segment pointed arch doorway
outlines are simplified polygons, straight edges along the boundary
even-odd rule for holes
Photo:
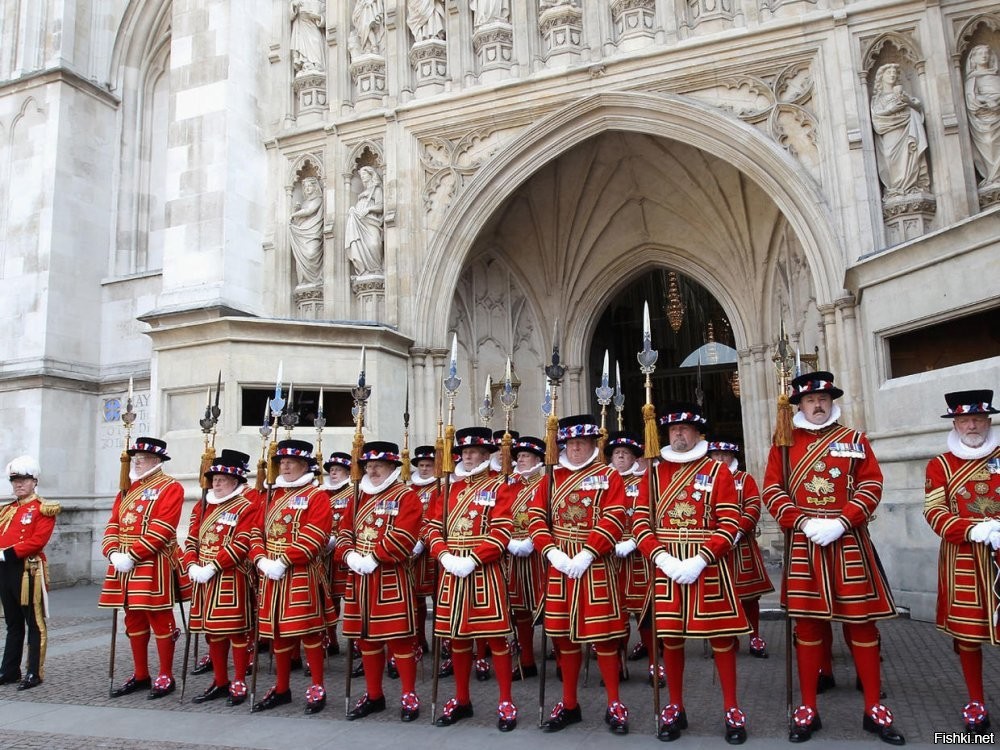
[[[730,320],[720,302],[696,280],[665,266],[655,266],[646,269],[619,289],[601,312],[591,340],[588,356],[588,368],[591,373],[602,372],[605,351],[609,353],[611,387],[615,386],[617,364],[625,400],[621,421],[625,430],[642,435],[642,419],[640,406],[645,400],[645,377],[640,371],[636,355],[641,347],[644,302],[649,304],[653,346],[658,352],[657,369],[653,376],[653,399],[658,415],[662,415],[672,401],[699,401],[709,422],[709,434],[743,442],[743,434],[737,354]],[[617,429],[617,415],[612,406],[608,408],[608,430]],[[597,415],[601,408],[591,391],[591,407]]]

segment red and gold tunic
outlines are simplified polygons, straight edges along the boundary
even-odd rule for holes
[[[663,550],[680,560],[699,555],[708,563],[699,578],[690,585],[678,585],[656,567],[653,600],[655,633],[662,637],[711,637],[749,633],[751,629],[737,597],[728,555],[739,528],[739,510],[732,474],[725,465],[703,456],[687,462],[657,461],[651,480],[654,503],[655,522],[651,525],[649,501],[636,507],[634,529],[639,550],[650,561]]]
[[[927,466],[924,516],[934,531],[942,538],[939,555],[938,574],[937,628],[957,638],[1000,645],[1000,624],[992,619],[1000,606],[1000,594],[994,583],[1000,569],[1000,550],[993,550],[990,544],[970,542],[968,534],[972,527],[986,518],[1000,518],[1000,446],[989,455],[979,459],[962,459],[949,452],[932,459]]]
[[[882,473],[865,434],[834,424],[819,430],[795,429],[789,453],[790,476],[786,485],[783,475],[781,449],[772,445],[766,467],[763,500],[781,528],[791,532],[790,563],[783,577],[781,598],[790,615],[850,622],[863,622],[894,617],[896,613],[892,594],[869,536],[868,523],[882,496]],[[846,530],[841,538],[825,547],[812,543],[802,531],[803,524],[811,518],[838,519]]]
[[[354,487],[349,481],[337,491],[327,486],[323,488],[329,497],[332,519],[330,537],[336,537],[339,533],[340,527],[349,506],[353,499]],[[341,560],[335,559],[335,554],[329,554],[326,558],[331,594],[335,600],[342,599],[345,593],[347,581],[350,570]]]
[[[636,549],[621,562],[621,582],[624,606],[628,612],[639,615],[648,607],[653,578],[652,563]],[[623,477],[626,497],[626,525],[622,541],[635,539],[633,525],[637,507],[648,507],[648,477],[644,474],[629,474]]]
[[[411,571],[413,579],[414,593],[417,598],[424,598],[434,595],[435,581],[435,568],[437,564],[429,550],[425,549],[411,561]],[[431,500],[435,492],[436,480],[424,485],[411,484],[412,488],[419,498],[422,505],[422,518],[426,520]]]
[[[177,527],[181,516],[184,492],[181,484],[158,469],[132,483],[125,493],[116,496],[102,542],[102,554],[108,558],[112,552],[123,552],[136,562],[131,572],[120,574],[109,563],[99,600],[99,607],[113,608],[124,607],[140,610],[172,609],[190,585],[180,565],[180,552],[177,540]]]
[[[626,516],[625,489],[618,471],[594,461],[583,468],[572,470],[561,466],[554,468],[551,490],[548,477],[539,482],[529,506],[529,528],[535,547],[543,556],[556,547],[571,557],[585,549],[596,557],[580,579],[570,579],[549,565],[543,607],[545,632],[551,636],[565,636],[577,642],[596,642],[627,636],[626,613],[620,602],[617,560],[614,556],[614,546],[622,537]]]
[[[257,524],[252,537],[250,557],[255,566],[261,558],[278,559],[287,566],[283,577],[276,581],[264,575],[259,576],[258,605],[259,637],[298,636],[323,630],[336,619],[323,560],[331,526],[330,505],[327,494],[311,483],[298,487],[277,487],[257,517],[263,521]]]
[[[11,550],[18,560],[23,561],[22,590],[22,605],[42,603],[42,589],[48,587],[48,574],[44,549],[54,531],[55,517],[60,511],[59,503],[45,501],[34,493],[22,500],[17,500],[0,507],[0,550]],[[42,585],[34,587],[33,602],[27,601],[28,591],[25,579],[33,578]],[[14,561],[7,553],[4,564],[10,571],[14,571]]]
[[[508,635],[511,630],[509,602],[505,578],[501,563],[512,532],[511,504],[517,487],[486,470],[471,476],[453,479],[449,485],[447,507],[443,507],[443,494],[434,494],[424,528],[430,552],[435,560],[447,552],[460,557],[471,557],[478,563],[472,573],[463,579],[440,569],[434,621],[434,634],[442,637],[467,638]],[[446,511],[447,528],[443,520]]]
[[[192,511],[183,559],[185,571],[191,565],[214,566],[216,574],[205,584],[194,584],[190,616],[190,630],[219,634],[241,634],[249,631],[252,621],[252,596],[249,555],[253,532],[258,518],[254,504],[241,493],[220,503],[198,503]]]
[[[547,562],[536,548],[529,556],[509,556],[508,591],[511,610],[515,612],[527,612],[533,615],[540,607],[547,580],[546,566]],[[538,471],[527,476],[517,475],[510,477],[510,481],[517,493],[512,502],[511,512],[513,524],[512,538],[519,540],[530,536],[529,529],[530,517],[528,511],[529,504],[545,472]]]
[[[761,501],[759,488],[753,477],[747,471],[735,470],[733,474],[738,501],[741,513],[739,527],[742,537],[731,553],[737,594],[742,600],[757,597],[774,590],[766,570],[762,554],[757,543],[756,533],[761,514]]]
[[[361,491],[357,508],[350,504],[342,521],[334,557],[340,562],[353,550],[363,556],[372,554],[379,564],[373,573],[364,575],[349,571],[343,609],[343,632],[346,637],[382,641],[413,636],[416,632],[414,597],[408,562],[419,535],[422,518],[422,506],[415,492],[397,480],[376,495]]]

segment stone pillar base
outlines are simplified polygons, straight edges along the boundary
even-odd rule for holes
[[[582,21],[582,10],[567,3],[545,9],[539,17],[539,27],[547,53],[546,62],[551,65],[556,64],[570,65],[578,60],[582,37],[583,26]]]
[[[326,76],[319,73],[300,73],[294,79],[292,85],[296,101],[298,115],[314,112],[323,112],[327,107]]]
[[[358,298],[360,305],[359,316],[360,320],[377,322],[381,320],[383,316],[385,289],[385,276],[378,274],[366,274],[358,276],[353,276],[351,280],[352,291]]]
[[[356,89],[357,100],[372,99],[381,99],[386,93],[386,66],[384,58],[378,55],[366,54],[354,56],[350,66],[350,73]]]
[[[883,199],[883,217],[886,227],[888,244],[892,246],[921,236],[929,230],[936,211],[936,199],[928,193],[918,192],[900,196]]]
[[[510,69],[513,64],[513,29],[511,24],[503,21],[494,21],[478,27],[473,33],[473,48],[479,63],[480,74],[498,71],[501,75]],[[487,76],[492,79],[497,76]]]
[[[610,7],[615,34],[616,43],[620,51],[628,51],[645,47],[653,41],[655,32],[655,0],[613,0]]]
[[[1000,204],[1000,182],[994,182],[989,184],[980,185],[978,189],[979,203],[981,209],[985,209],[992,206]]]
[[[322,282],[311,284],[301,284],[296,287],[293,293],[293,299],[297,312],[297,317],[304,319],[319,319],[323,317],[324,313],[323,288]]]
[[[414,72],[416,91],[429,91],[433,93],[443,90],[448,75],[447,56],[447,46],[445,41],[437,38],[415,42],[409,54],[410,65]]]

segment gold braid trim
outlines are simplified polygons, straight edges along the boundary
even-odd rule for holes
[[[41,503],[40,511],[44,516],[53,517],[58,516],[62,509],[60,503],[56,501],[50,501],[46,500]]]

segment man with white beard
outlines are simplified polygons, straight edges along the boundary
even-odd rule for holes
[[[924,517],[941,540],[938,568],[937,628],[953,637],[969,696],[962,713],[966,731],[979,735],[986,734],[991,726],[985,702],[981,643],[1000,645],[1000,629],[996,614],[1000,609],[1000,597],[994,584],[1000,572],[1000,449],[997,430],[991,426],[991,415],[999,413],[992,405],[993,390],[970,390],[945,394],[948,410],[941,418],[952,419],[952,429],[947,438],[948,451],[929,461],[926,472]]]

